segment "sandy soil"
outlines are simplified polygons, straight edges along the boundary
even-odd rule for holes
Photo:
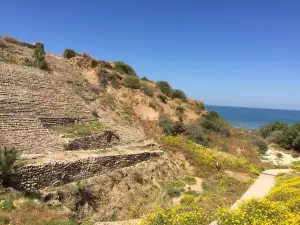
[[[290,155],[292,154],[285,153],[281,151],[276,150],[271,146],[269,146],[269,148],[265,155],[263,156],[263,160],[261,161],[270,162],[271,162],[276,165],[289,165],[293,162],[298,161],[300,161],[300,157],[294,158]]]

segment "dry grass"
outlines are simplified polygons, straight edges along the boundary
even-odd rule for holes
[[[7,48],[8,46],[6,42],[3,38],[0,38],[0,47]]]
[[[0,216],[5,216],[9,218],[10,222],[10,224],[17,225],[34,225],[59,224],[63,224],[69,221],[69,219],[64,215],[54,210],[49,210],[41,208],[24,205],[17,208],[9,212],[0,212]]]
[[[21,42],[15,38],[14,37],[4,36],[3,39],[7,42],[18,45],[22,44],[21,43]]]

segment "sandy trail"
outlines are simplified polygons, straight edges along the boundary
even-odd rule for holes
[[[244,194],[241,198],[232,205],[231,209],[237,209],[240,202],[243,200],[249,199],[254,197],[259,198],[261,198],[268,194],[272,187],[274,187],[275,183],[275,176],[281,173],[287,173],[291,172],[291,169],[273,169],[269,170],[265,170]],[[213,221],[210,225],[217,225],[217,221]]]

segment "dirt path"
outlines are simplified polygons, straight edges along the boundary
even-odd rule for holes
[[[289,169],[273,169],[271,170],[265,170],[252,185],[244,194],[241,198],[232,205],[231,209],[237,209],[239,204],[241,200],[245,200],[254,197],[261,198],[268,194],[272,187],[274,186],[275,182],[275,176],[281,173],[288,173],[292,171]],[[213,221],[210,225],[217,225],[217,221]]]

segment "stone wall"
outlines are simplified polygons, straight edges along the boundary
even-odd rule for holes
[[[19,190],[23,190],[32,191],[46,188],[52,186],[59,186],[71,182],[86,178],[88,178],[105,173],[112,170],[124,167],[132,166],[136,164],[159,156],[164,153],[161,151],[147,151],[143,152],[140,152],[128,154],[120,154],[105,156],[93,156],[68,162],[51,162],[40,165],[29,165],[19,168],[17,172],[11,177],[12,182],[12,186]]]
[[[84,150],[90,149],[94,149],[119,145],[120,143],[120,139],[118,135],[112,131],[110,130],[106,130],[100,133],[84,137],[77,138],[70,140],[66,143],[64,145],[65,150],[71,150],[86,149]]]

